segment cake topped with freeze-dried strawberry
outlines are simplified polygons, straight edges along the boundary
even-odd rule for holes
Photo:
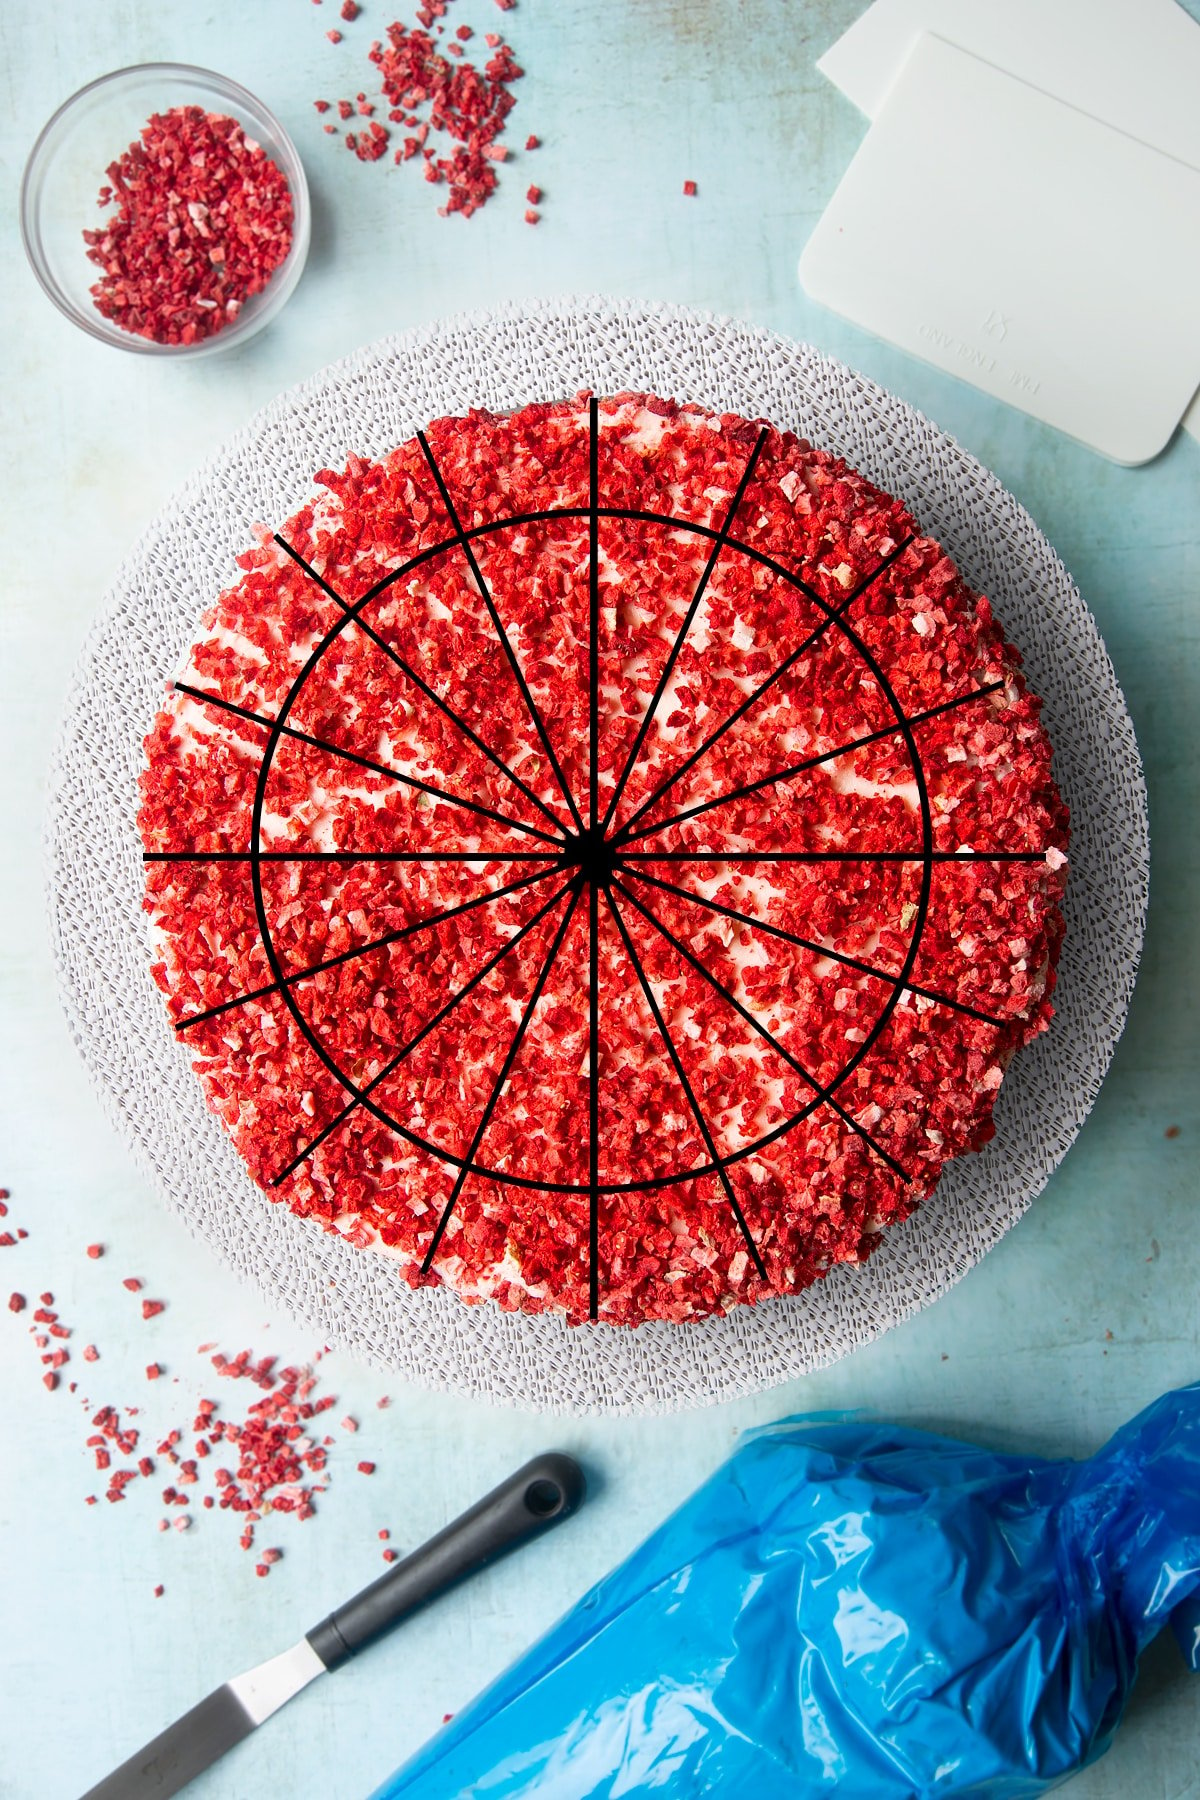
[[[216,598],[147,738],[141,815],[155,974],[206,1095],[268,1196],[395,1265],[398,1281],[447,1284],[465,1299],[616,1325],[687,1320],[802,1289],[840,1262],[859,1262],[931,1192],[947,1159],[982,1145],[1009,1059],[1050,1022],[1068,833],[1038,706],[988,604],[906,509],[833,456],[762,423],[635,393],[439,419],[385,456],[317,473],[311,499],[240,558],[239,578]]]

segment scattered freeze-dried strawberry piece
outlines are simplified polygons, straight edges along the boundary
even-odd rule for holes
[[[428,30],[440,13],[431,5],[417,10],[422,29],[411,29],[397,22],[388,27],[387,41],[375,44],[368,55],[379,71],[391,122],[417,127],[420,109],[428,107],[429,115],[414,138],[406,138],[393,158],[398,163],[413,159],[424,144],[429,127],[449,141],[444,153],[430,145],[424,154],[423,175],[431,184],[447,184],[448,196],[438,212],[468,217],[488,200],[497,186],[492,164],[506,155],[498,139],[515,100],[511,85],[523,74],[503,40],[487,33],[487,45],[494,52],[482,70],[465,58],[463,46],[474,34],[469,26],[460,26],[442,54]],[[362,161],[376,161],[382,156],[387,139],[377,134],[349,133],[346,143]],[[373,105],[360,95],[358,108],[366,117]]]
[[[368,130],[347,134],[346,139],[347,146],[352,149],[361,161],[376,161],[385,153],[390,133],[377,121],[372,121]]]

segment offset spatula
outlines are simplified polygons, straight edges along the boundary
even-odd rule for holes
[[[219,1687],[87,1793],[82,1800],[163,1800],[175,1794],[317,1677],[341,1663],[462,1578],[539,1534],[577,1509],[585,1494],[583,1472],[569,1456],[552,1453],[534,1458],[447,1527],[315,1627],[292,1648]]]

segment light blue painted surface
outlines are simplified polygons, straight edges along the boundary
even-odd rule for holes
[[[699,304],[815,341],[904,395],[991,465],[1046,529],[1095,611],[1125,688],[1148,766],[1154,843],[1150,937],[1129,1028],[1091,1122],[1031,1214],[962,1285],[926,1313],[827,1373],[752,1400],[662,1422],[551,1423],[392,1386],[391,1409],[375,1412],[381,1381],[337,1356],[323,1365],[379,1471],[367,1481],[343,1447],[318,1520],[274,1534],[288,1554],[264,1583],[211,1514],[186,1536],[158,1537],[150,1492],[86,1510],[95,1483],[76,1401],[46,1392],[23,1323],[0,1309],[0,1797],[67,1800],[219,1680],[287,1643],[380,1568],[377,1527],[412,1545],[536,1448],[554,1443],[585,1458],[599,1490],[582,1517],[539,1550],[492,1573],[314,1691],[196,1787],[197,1800],[362,1795],[713,1468],[741,1427],[799,1408],[848,1405],[1046,1452],[1085,1452],[1162,1388],[1200,1375],[1196,1158],[1200,1017],[1195,948],[1200,889],[1195,819],[1200,672],[1200,446],[1183,438],[1150,468],[1121,470],[811,306],[793,278],[797,255],[864,127],[812,64],[857,12],[857,0],[525,0],[503,18],[488,0],[459,0],[451,19],[506,31],[527,71],[509,138],[541,135],[545,148],[503,170],[503,194],[470,223],[436,217],[437,195],[411,169],[363,168],[324,136],[310,100],[358,91],[366,43],[394,12],[377,0],[336,51],[325,40],[335,1],[259,0],[254,6],[50,0],[0,8],[4,399],[0,682],[5,870],[0,886],[0,1175],[29,1241],[0,1255],[0,1292],[51,1289],[76,1338],[102,1347],[85,1389],[98,1401],[157,1397],[167,1415],[210,1387],[193,1347],[207,1338],[300,1358],[314,1345],[239,1289],[143,1184],[88,1091],[57,1008],[45,935],[38,846],[46,764],[71,663],[103,588],[130,542],[184,476],[273,393],[374,336],[505,297],[588,289]],[[14,218],[20,163],[44,117],[79,84],[124,62],[170,57],[218,68],[256,89],[290,126],[308,165],[317,210],[313,252],[302,286],[278,324],[239,354],[174,368],[102,350],[57,318],[22,264]],[[1163,1647],[1112,1756],[1069,1790],[1079,1800],[1172,1800],[1195,1793],[1200,1696]],[[136,1271],[170,1309],[145,1326],[119,1277]],[[519,218],[528,181],[545,188],[544,223],[532,231]],[[154,1355],[180,1384],[145,1390],[141,1369]],[[94,1238],[112,1247],[98,1264],[83,1255]]]

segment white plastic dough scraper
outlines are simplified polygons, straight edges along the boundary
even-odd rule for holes
[[[1176,0],[873,0],[816,65],[870,120],[876,116],[895,77],[922,33],[928,31],[1155,149],[1200,169],[1200,23]],[[1200,440],[1200,395],[1198,391],[1182,419],[1183,427]]]
[[[800,278],[813,297],[888,340],[1004,399],[1121,463],[1142,463],[1163,449],[1200,382],[1200,338],[1194,297],[1200,292],[1200,172],[932,35],[922,35],[879,107],[876,119],[801,256]]]

